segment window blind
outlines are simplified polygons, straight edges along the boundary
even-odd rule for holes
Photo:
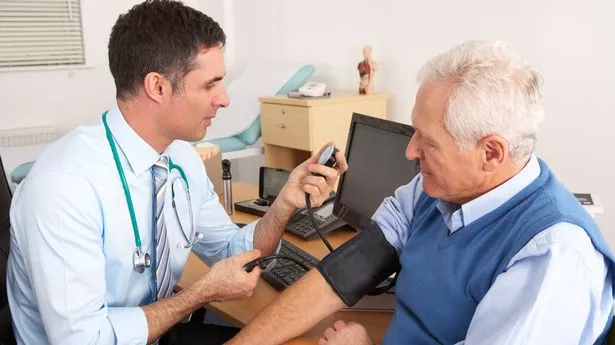
[[[64,65],[80,64],[84,63],[80,0],[0,0],[0,68],[5,67]]]

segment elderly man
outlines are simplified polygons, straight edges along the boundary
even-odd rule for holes
[[[401,264],[397,285],[397,307],[383,344],[601,344],[611,323],[613,304],[613,257],[596,224],[557,180],[547,165],[534,154],[539,124],[544,114],[540,75],[519,56],[511,52],[501,43],[467,42],[429,61],[419,74],[420,85],[411,120],[416,131],[407,147],[406,159],[419,159],[422,172],[408,184],[397,189],[394,196],[385,199],[374,215],[374,229],[366,229],[357,236],[371,239],[371,246],[380,238],[387,248],[355,254],[363,241],[359,239],[338,249],[258,315],[231,343],[236,344],[277,344],[299,335],[349,301],[353,303],[377,281],[362,287],[369,274],[381,277],[390,274],[391,268]],[[338,321],[321,338],[319,344],[373,344],[362,325]],[[371,256],[358,269],[357,279],[340,271],[353,268],[353,255]],[[371,265],[389,269],[380,274]]]

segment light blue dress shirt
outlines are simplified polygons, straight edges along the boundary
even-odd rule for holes
[[[77,344],[147,344],[148,326],[141,306],[152,302],[155,295],[155,273],[153,266],[138,274],[133,268],[135,241],[127,204],[103,125],[101,120],[97,125],[77,128],[50,146],[42,155],[14,195],[11,211],[11,251],[7,271],[8,295],[18,344]],[[233,224],[221,205],[205,172],[203,163],[193,148],[186,142],[175,141],[163,153],[184,169],[188,179],[196,232],[203,236],[191,249],[208,264],[252,249],[255,223],[239,228]],[[153,192],[151,167],[160,157],[127,123],[117,107],[107,114],[107,120],[115,141],[134,205],[143,251],[151,254],[154,246],[153,214],[152,210]],[[171,194],[167,188],[164,209],[169,241],[172,274],[176,282],[180,277],[190,250],[184,247],[187,243],[171,205]],[[171,170],[168,182],[174,184],[179,213],[186,236],[190,235],[188,201],[177,170]]]
[[[538,234],[511,259],[505,272],[499,275],[477,308],[472,320],[465,340],[457,344],[473,345],[512,344],[536,345],[553,344],[592,344],[603,331],[612,311],[613,305],[612,283],[607,278],[607,266],[602,255],[594,247],[584,230],[573,224],[562,222],[553,225]],[[540,173],[540,167],[536,157],[532,156],[527,165],[514,177],[482,196],[460,206],[456,204],[439,201],[437,206],[450,232],[461,231],[466,226],[500,206],[537,178]],[[393,197],[389,197],[380,205],[373,218],[380,226],[387,240],[401,253],[410,233],[414,207],[423,190],[422,176],[418,175],[411,183],[398,189]]]

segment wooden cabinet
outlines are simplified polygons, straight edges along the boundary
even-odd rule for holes
[[[370,95],[359,95],[355,93],[340,93],[332,93],[330,98],[312,99],[298,99],[281,96],[260,98],[262,135],[265,153],[266,166],[291,170],[305,160],[316,153],[326,143],[332,141],[341,151],[345,153],[347,137],[350,123],[353,112],[380,118],[387,118],[387,93],[377,93]]]

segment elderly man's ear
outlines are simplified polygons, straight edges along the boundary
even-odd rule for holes
[[[479,147],[483,156],[483,170],[491,172],[497,170],[500,166],[502,164],[508,159],[509,153],[508,154],[509,149],[508,144],[504,139],[498,136],[494,135],[490,135],[481,139],[478,144]]]

